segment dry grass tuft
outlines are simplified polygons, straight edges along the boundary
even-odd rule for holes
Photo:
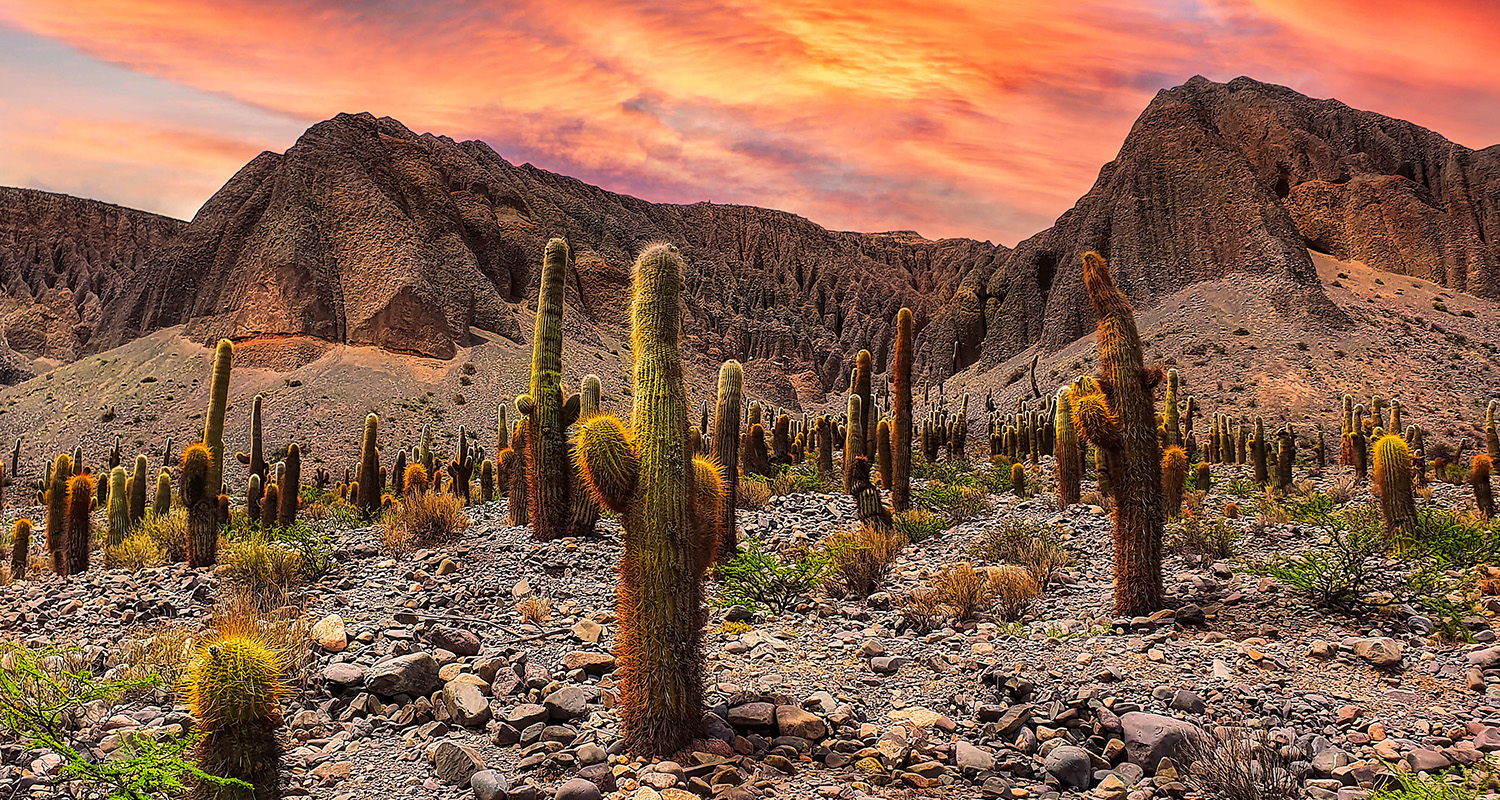
[[[400,553],[400,543],[425,545],[450,540],[472,524],[465,510],[463,501],[453,495],[424,492],[403,498],[388,516],[380,536],[387,548]]]
[[[948,609],[944,606],[938,593],[930,589],[918,589],[902,601],[900,609],[904,623],[909,628],[923,634],[936,630],[944,621],[948,615]]]
[[[1038,590],[1044,592],[1051,583],[1057,570],[1067,566],[1070,560],[1066,548],[1057,535],[1053,527],[1044,523],[1021,520],[1008,520],[995,527],[987,529],[972,548],[972,553],[980,558],[1019,566],[1029,573]]]
[[[895,530],[866,525],[836,532],[828,537],[825,544],[832,561],[831,570],[826,585],[830,593],[840,597],[866,599],[877,590],[906,544],[905,537]]]
[[[531,595],[520,601],[516,606],[516,610],[524,622],[540,626],[550,620],[552,615],[552,605],[548,599],[535,595]]]
[[[764,479],[754,476],[742,475],[737,486],[736,497],[736,504],[739,509],[748,510],[763,510],[769,503],[774,494],[771,487]]]
[[[186,560],[186,547],[188,536],[187,514],[185,509],[177,508],[164,515],[149,514],[138,524],[137,535],[147,535],[161,552],[166,562],[175,563]]]
[[[119,545],[107,551],[108,566],[122,568],[134,572],[147,568],[159,566],[165,563],[165,553],[148,531],[138,530],[125,538]]]
[[[306,581],[303,560],[299,553],[279,542],[257,535],[246,539],[230,541],[222,544],[218,558],[218,573],[229,583],[260,595],[282,593]]]

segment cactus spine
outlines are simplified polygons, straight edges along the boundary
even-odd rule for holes
[[[632,427],[628,432],[614,416],[600,414],[587,422],[577,439],[575,457],[584,480],[601,504],[621,514],[625,532],[618,601],[619,707],[622,737],[628,751],[635,754],[670,754],[689,744],[701,730],[703,716],[702,631],[702,575],[716,548],[719,503],[724,486],[717,464],[685,452],[688,418],[680,352],[682,260],[673,246],[648,247],[635,264],[632,311],[635,363]]]
[[[1161,450],[1157,435],[1149,375],[1144,367],[1139,337],[1130,303],[1112,281],[1105,258],[1092,251],[1083,255],[1085,286],[1097,320],[1102,390],[1075,398],[1074,423],[1079,433],[1095,444],[1107,471],[1114,497],[1114,614],[1134,616],[1148,614],[1162,607],[1164,594],[1161,574],[1163,515],[1162,503]]]
[[[721,537],[717,558],[722,561],[734,555],[738,548],[737,528],[735,521],[739,476],[737,453],[739,440],[743,377],[742,367],[738,361],[730,360],[721,364],[713,421],[713,460],[721,467],[724,477],[724,491],[716,512]]]
[[[566,430],[578,419],[579,401],[576,395],[565,398],[561,382],[562,327],[565,273],[570,251],[565,240],[555,237],[546,245],[536,316],[529,392],[517,397],[515,405],[527,424],[527,472],[530,518],[534,536],[544,541],[565,535],[570,491],[573,485],[567,458]]]

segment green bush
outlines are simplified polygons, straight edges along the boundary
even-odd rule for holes
[[[1364,594],[1374,589],[1383,572],[1377,563],[1382,555],[1384,540],[1380,528],[1364,526],[1345,530],[1334,528],[1328,545],[1291,556],[1278,557],[1260,568],[1261,572],[1291,587],[1320,605],[1342,609],[1352,608]]]
[[[947,529],[951,524],[947,519],[923,508],[914,508],[894,515],[893,524],[897,531],[902,534],[909,543],[916,543],[927,540]]]
[[[1207,521],[1194,517],[1186,517],[1168,527],[1164,537],[1164,544],[1168,552],[1183,556],[1197,556],[1215,559],[1227,559],[1234,555],[1241,534],[1239,530],[1222,519]]]
[[[1410,555],[1434,559],[1441,568],[1459,568],[1500,561],[1500,538],[1493,523],[1468,521],[1448,511],[1430,507],[1422,507],[1418,511],[1415,547]]]
[[[1481,791],[1492,789],[1494,785],[1495,766],[1490,755],[1478,767],[1466,769],[1453,769],[1434,775],[1421,775],[1398,767],[1391,770],[1395,783],[1378,790],[1371,796],[1371,800],[1473,800],[1480,796]]]
[[[24,748],[50,751],[61,757],[60,782],[80,782],[87,796],[105,796],[111,800],[146,800],[187,794],[194,782],[250,791],[248,783],[209,775],[184,756],[195,743],[193,736],[122,734],[120,746],[108,759],[94,760],[68,721],[89,713],[107,712],[124,697],[158,685],[158,676],[124,680],[96,680],[90,671],[68,667],[77,654],[63,651],[37,651],[9,643],[0,643],[0,658],[6,666],[0,670],[0,721]]]
[[[1069,554],[1053,526],[1040,522],[1023,519],[1008,519],[994,527],[986,529],[971,548],[971,553],[978,559],[1021,566],[1030,574],[1039,592],[1046,591],[1057,569],[1064,567],[1070,562]]]
[[[717,567],[717,575],[721,583],[718,598],[713,602],[720,607],[744,606],[751,609],[779,613],[794,607],[799,598],[810,593],[828,577],[833,565],[833,556],[828,550],[820,548],[803,548],[784,557],[768,550],[764,543],[755,539],[746,539],[734,556]]]

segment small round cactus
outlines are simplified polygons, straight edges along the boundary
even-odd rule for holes
[[[255,800],[275,800],[280,797],[279,782],[281,747],[275,732],[282,725],[280,703],[287,690],[282,678],[283,658],[253,634],[235,632],[216,637],[200,647],[181,685],[192,714],[198,719],[203,735],[197,746],[198,766],[208,774],[243,781],[253,786],[253,794],[202,781],[194,795],[205,800],[226,800],[249,795]]]

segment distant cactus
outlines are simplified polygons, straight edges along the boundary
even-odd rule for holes
[[[1263,486],[1269,482],[1269,469],[1268,464],[1269,448],[1265,435],[1263,419],[1258,416],[1255,421],[1254,435],[1250,442],[1250,451],[1252,462],[1252,480],[1255,484]]]
[[[223,435],[234,349],[232,343],[226,339],[220,339],[216,349],[211,380],[209,406],[206,418],[202,441],[208,451],[209,459],[205,485],[209,495],[216,502],[217,495],[222,492],[224,447]]]
[[[1083,458],[1073,421],[1073,386],[1064,386],[1058,390],[1056,397],[1055,426],[1055,457],[1058,486],[1059,509],[1064,510],[1080,501],[1081,493],[1081,482],[1084,471]]]
[[[240,463],[248,465],[249,474],[258,475],[264,482],[267,472],[267,465],[263,457],[262,418],[262,409],[263,395],[258,395],[253,399],[251,419],[251,448],[249,453],[237,452],[235,457]]]
[[[390,473],[390,481],[393,494],[398,497],[405,497],[405,485],[407,466],[407,451],[401,448],[398,452]]]
[[[771,463],[779,466],[791,463],[790,417],[785,414],[779,414],[773,424],[771,440]]]
[[[535,324],[529,392],[517,397],[516,406],[527,426],[526,453],[530,519],[535,539],[546,540],[568,535],[569,496],[576,482],[569,471],[566,431],[579,418],[580,400],[577,395],[565,395],[561,380],[562,328],[566,266],[569,258],[568,244],[562,238],[552,238],[545,248]]]
[[[420,443],[418,449],[418,461],[430,477],[434,472],[434,453],[432,449],[433,439],[433,432],[430,425],[424,425],[421,434]],[[346,475],[346,484],[349,476]]]
[[[246,506],[246,517],[252,525],[258,526],[262,517],[261,505],[264,493],[264,486],[260,475],[252,474],[247,477]]]
[[[360,457],[359,480],[361,488],[356,504],[367,518],[375,515],[380,509],[380,489],[378,477],[379,465],[378,430],[378,417],[372,413],[367,415],[364,423]]]
[[[110,470],[108,482],[107,517],[107,546],[106,553],[123,542],[130,528],[128,478],[126,470],[121,466],[116,466]]]
[[[47,510],[45,540],[53,573],[62,576],[69,576],[71,563],[66,527],[67,513],[67,483],[72,474],[72,460],[68,454],[59,454],[56,459],[51,470],[46,496]]]
[[[189,530],[187,551],[189,567],[200,567],[213,566],[216,562],[217,546],[220,527],[218,523],[217,493],[210,493],[208,486],[211,456],[208,448],[200,442],[188,448],[184,453],[180,476],[179,497],[188,511]]]
[[[428,491],[428,475],[424,467],[419,462],[406,466],[403,481],[403,496],[418,496]]]
[[[1480,453],[1474,456],[1472,460],[1472,467],[1468,479],[1473,491],[1477,508],[1481,517],[1486,520],[1493,519],[1495,512],[1494,501],[1490,478],[1493,470],[1493,462],[1487,454]]]
[[[690,743],[703,729],[702,624],[702,573],[717,550],[719,498],[724,486],[718,465],[685,452],[688,413],[680,353],[682,261],[673,246],[652,246],[639,257],[634,270],[632,316],[635,361],[633,425],[629,431],[612,415],[597,415],[584,425],[575,444],[575,459],[588,487],[601,504],[621,515],[625,536],[621,562],[616,645],[621,733],[626,750],[633,754],[672,754]]]
[[[74,476],[68,482],[66,523],[69,568],[67,574],[72,576],[88,571],[92,541],[91,511],[95,502],[96,483],[92,475],[85,472]]]
[[[875,437],[876,461],[878,468],[881,488],[888,489],[892,486],[893,478],[893,456],[891,449],[890,422],[882,417],[877,424]]]
[[[1399,432],[1405,430],[1402,414],[1402,406],[1398,398],[1392,398],[1389,402],[1389,424],[1388,429],[1392,432]]]
[[[1367,480],[1369,460],[1367,456],[1368,437],[1361,431],[1357,429],[1350,435],[1351,443],[1351,457],[1355,478],[1360,481]]]
[[[19,479],[21,475],[20,464],[20,459],[22,447],[22,438],[18,436],[15,440],[11,456],[10,469],[10,475],[13,480]]]
[[[850,474],[851,480],[851,496],[855,499],[857,518],[861,526],[871,526],[887,530],[893,528],[893,514],[882,503],[880,492],[870,480],[870,463],[863,455],[855,458]]]
[[[743,378],[743,369],[738,361],[730,360],[723,363],[720,367],[713,421],[712,458],[722,468],[724,489],[716,514],[721,538],[717,556],[720,562],[732,557],[739,547],[735,519],[739,477],[737,451],[740,438],[740,424]]]
[[[1112,281],[1106,261],[1094,251],[1083,254],[1085,288],[1097,319],[1101,391],[1074,398],[1074,427],[1102,453],[1114,496],[1114,614],[1134,616],[1149,614],[1163,606],[1164,594],[1161,571],[1163,516],[1162,500],[1161,449],[1156,434],[1151,374],[1144,367],[1139,337],[1130,303]]]
[[[15,521],[12,534],[11,575],[12,580],[24,580],[29,567],[29,553],[32,534],[33,522],[26,517]]]
[[[751,424],[742,436],[740,454],[741,470],[746,473],[764,476],[768,476],[772,473],[764,428],[760,423],[756,422]]]
[[[529,525],[530,514],[527,493],[528,480],[525,456],[526,444],[526,429],[522,420],[518,420],[513,428],[509,448],[498,455],[500,469],[508,476],[509,484],[507,494],[508,499],[507,520],[508,524],[514,526]]]
[[[1376,441],[1373,448],[1373,478],[1381,510],[1387,541],[1399,554],[1408,548],[1415,533],[1416,513],[1411,472],[1411,456],[1406,444],[1400,436],[1392,434],[1383,436]]]
[[[1276,484],[1279,489],[1284,490],[1289,489],[1293,482],[1293,468],[1296,456],[1295,434],[1289,425],[1278,430],[1276,436],[1278,444],[1276,468]]]
[[[1223,514],[1226,519],[1237,519],[1240,515],[1240,509],[1237,503],[1231,501],[1226,503],[1223,509]]]
[[[130,525],[136,525],[146,516],[147,480],[147,472],[149,468],[149,462],[146,456],[142,454],[137,456],[134,463],[133,473],[129,480],[129,504],[128,508]]]
[[[568,535],[576,537],[594,535],[601,514],[600,507],[583,484],[577,470],[570,465],[565,465],[572,484],[569,493],[570,507],[567,522]],[[602,386],[598,376],[590,374],[584,377],[581,386],[578,417],[580,422],[601,413]],[[696,451],[696,446],[690,452]]]
[[[1011,484],[1013,493],[1019,497],[1026,497],[1026,475],[1024,466],[1020,463],[1014,463],[1011,469]]]
[[[1195,479],[1196,490],[1205,493],[1211,489],[1212,485],[1212,477],[1211,468],[1208,462],[1201,461],[1197,463]]]
[[[851,394],[848,400],[845,427],[845,437],[843,454],[844,466],[843,488],[847,492],[852,492],[852,472],[855,460],[863,456],[864,435],[860,426],[863,415],[861,395]]]
[[[295,523],[299,507],[301,490],[300,473],[300,447],[296,443],[289,445],[284,462],[284,471],[279,475],[277,524],[287,528]]]
[[[1163,501],[1166,518],[1170,519],[1180,515],[1188,468],[1188,459],[1184,448],[1173,444],[1164,450],[1162,465]]]
[[[1496,423],[1495,421],[1497,402],[1492,399],[1487,406],[1485,430],[1487,452],[1492,462],[1500,460],[1500,435],[1497,435]]]
[[[480,489],[482,502],[487,503],[492,502],[495,497],[495,479],[494,470],[492,462],[487,459],[480,463]]]
[[[288,691],[282,679],[283,663],[281,657],[247,625],[245,630],[214,637],[199,648],[183,679],[182,689],[193,717],[198,718],[202,736],[195,747],[198,767],[210,775],[244,781],[253,788],[246,793],[231,787],[201,781],[194,796],[203,800],[280,800],[279,783],[282,749],[276,733],[283,723],[279,703]]]
[[[155,493],[153,500],[152,512],[153,516],[164,516],[171,512],[171,475],[168,469],[162,468],[158,474]]]
[[[864,438],[861,443],[860,453],[868,457],[875,455],[869,446],[873,439],[871,424],[873,402],[872,391],[873,368],[872,361],[873,357],[869,350],[861,349],[856,356],[850,391],[860,398],[859,430]]]
[[[1163,426],[1165,433],[1162,444],[1167,447],[1182,445],[1182,435],[1178,402],[1179,378],[1176,368],[1167,371],[1167,385],[1164,403]]]

